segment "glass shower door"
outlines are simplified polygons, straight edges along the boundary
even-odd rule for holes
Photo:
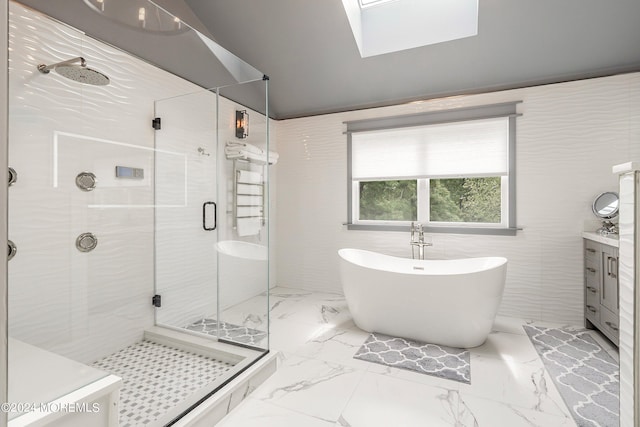
[[[206,91],[155,101],[155,284],[156,294],[153,300],[156,313],[156,325],[173,328],[192,329],[215,316],[217,309],[217,263],[215,249],[218,233],[217,228],[216,117],[216,101],[214,93]]]

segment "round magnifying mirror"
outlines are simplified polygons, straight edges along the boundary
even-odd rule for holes
[[[605,192],[596,197],[591,208],[596,216],[602,219],[611,219],[615,218],[618,214],[619,204],[619,198],[617,193],[613,192]]]

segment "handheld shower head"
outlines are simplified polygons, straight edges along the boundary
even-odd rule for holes
[[[85,59],[81,57],[77,57],[69,60],[50,65],[41,64],[36,67],[41,73],[48,74],[52,69],[54,70],[64,77],[84,84],[101,85],[108,85],[110,82],[109,78],[105,75],[97,71],[87,67]]]

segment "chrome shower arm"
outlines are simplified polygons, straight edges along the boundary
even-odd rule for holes
[[[71,65],[79,62],[82,67],[86,67],[86,60],[82,57],[77,57],[72,59],[49,65],[39,64],[37,68],[40,72],[45,73],[49,73],[53,68],[54,70],[57,66],[66,65]]]

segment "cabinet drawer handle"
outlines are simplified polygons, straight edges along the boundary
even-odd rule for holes
[[[595,273],[596,271],[596,269],[590,267],[586,267],[586,270],[592,273]]]
[[[591,253],[595,253],[596,251],[595,249],[591,248],[586,248],[586,251]]]
[[[587,309],[593,313],[596,313],[597,311],[598,310],[594,307],[590,305],[586,305]]]
[[[611,277],[615,279],[617,278],[618,270],[618,259],[615,257],[611,257],[611,269],[610,273]]]
[[[607,256],[607,275],[615,279],[617,278],[618,268],[618,258],[614,257]]]
[[[605,321],[605,324],[611,328],[613,330],[617,332],[619,331],[619,330],[616,324],[611,323],[613,322]]]
[[[597,289],[595,287],[587,286],[586,289],[591,292],[594,293],[598,292],[597,291]]]

